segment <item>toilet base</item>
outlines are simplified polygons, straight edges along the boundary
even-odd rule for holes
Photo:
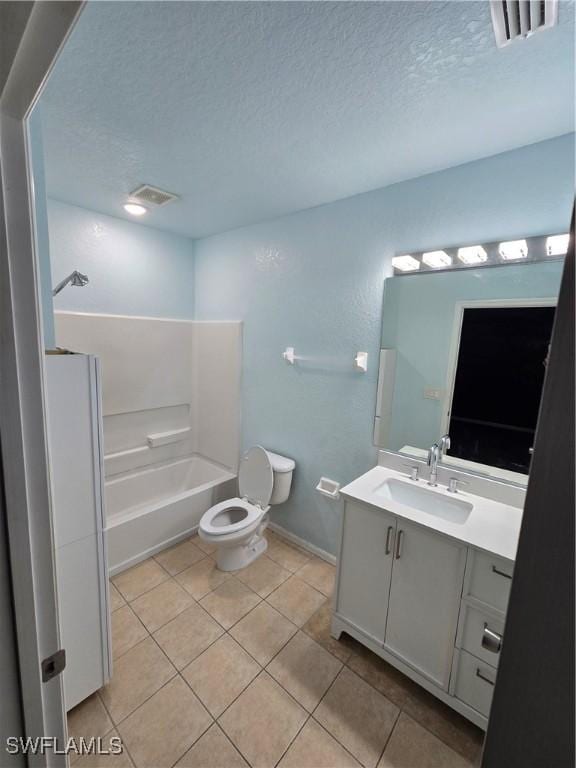
[[[261,534],[256,534],[246,543],[240,544],[236,546],[219,547],[216,554],[217,566],[220,571],[237,571],[247,566],[264,553],[267,549],[268,543],[265,537]]]

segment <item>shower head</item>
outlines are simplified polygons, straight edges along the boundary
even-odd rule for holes
[[[53,296],[56,296],[67,284],[71,284],[72,286],[81,287],[85,286],[89,281],[88,276],[79,272],[80,271],[75,270],[55,287],[53,290]]]
[[[71,285],[79,287],[84,287],[89,281],[88,276],[85,275],[75,270],[72,274]]]

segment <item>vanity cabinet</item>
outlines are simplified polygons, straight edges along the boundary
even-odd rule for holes
[[[459,612],[462,584],[466,560],[466,547],[404,520],[398,520],[395,538],[393,567],[388,606],[384,647],[400,659],[444,689],[448,689]]]
[[[377,509],[348,501],[343,522],[341,554],[339,561],[340,587],[338,597],[338,611],[377,643],[384,643],[388,597],[391,580],[394,538],[396,529],[396,517]]]
[[[477,549],[467,544],[374,506],[347,499],[343,516],[334,605],[332,632],[336,638],[344,630],[479,726],[486,727],[503,639],[505,617],[513,566],[512,562]]]

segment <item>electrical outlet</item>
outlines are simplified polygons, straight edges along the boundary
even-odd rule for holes
[[[434,388],[425,388],[423,393],[424,399],[438,400],[442,400],[442,390]]]

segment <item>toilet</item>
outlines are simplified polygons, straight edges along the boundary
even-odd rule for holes
[[[283,503],[289,496],[295,461],[267,450],[260,446],[254,446],[243,456],[238,475],[240,496],[214,505],[201,518],[198,532],[201,539],[217,547],[217,567],[223,571],[234,571],[245,567],[266,551],[267,542],[263,534],[268,522],[268,511],[271,505]]]

